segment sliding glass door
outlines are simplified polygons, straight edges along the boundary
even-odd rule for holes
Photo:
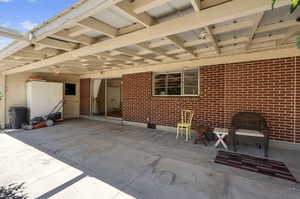
[[[112,79],[94,79],[92,88],[93,92],[92,103],[93,116],[101,116],[114,117],[121,118],[122,116],[122,83],[121,78],[116,78]]]

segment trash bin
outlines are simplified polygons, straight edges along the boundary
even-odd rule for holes
[[[10,125],[12,129],[17,129],[22,128],[22,124],[23,124],[27,122],[27,107],[10,107],[9,112]]]

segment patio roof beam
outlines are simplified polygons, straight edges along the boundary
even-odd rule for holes
[[[252,40],[252,44],[249,48],[249,50],[252,50],[256,48],[258,44],[259,45],[262,44],[266,42],[275,42],[278,40],[282,39],[285,36],[283,35],[276,35],[276,36],[257,38],[256,38]],[[233,39],[222,41],[227,43],[226,45],[232,45],[231,46],[228,47],[232,47],[232,49],[240,49],[240,46],[245,46],[248,41],[248,38],[246,37],[242,37],[238,39]],[[213,51],[215,49],[212,47],[208,48],[203,48],[195,50],[194,53],[197,54]],[[237,41],[235,42],[234,40],[239,40],[239,42]],[[233,44],[237,44],[234,46],[232,46]],[[229,48],[227,47],[223,47],[227,49]],[[225,44],[225,43],[223,44],[224,46]]]
[[[286,42],[297,34],[300,33],[300,23],[299,25],[289,29],[285,35],[284,38],[281,39],[281,41],[279,41],[279,45],[286,43]]]
[[[289,20],[287,21],[282,22],[274,24],[273,24],[262,26],[257,29],[256,34],[261,33],[269,32],[279,29],[283,29],[288,28],[290,27],[300,25],[298,24],[300,23],[295,20]]]
[[[155,20],[149,15],[147,13],[135,14],[132,9],[132,4],[131,4],[127,1],[122,1],[124,2],[119,3],[114,6],[116,8],[121,12],[126,15],[134,21],[136,21],[145,26],[145,27],[149,27],[155,23]],[[189,53],[194,57],[197,57],[193,53],[184,47],[183,42],[180,41],[176,36],[172,35],[173,36],[168,36],[164,38],[169,41],[170,41],[171,44],[173,44],[179,48],[180,48],[188,52]],[[148,44],[147,48],[141,46],[139,46],[148,51],[154,52],[156,53],[161,52],[163,56],[166,56],[172,59],[174,59],[174,57],[171,57],[169,56],[161,50],[157,49],[152,50],[148,48],[150,47],[149,44]]]
[[[2,59],[0,63],[15,64],[26,64],[34,62],[32,60],[28,61],[30,60],[22,60],[14,59],[16,60],[12,59],[4,59],[3,61]]]
[[[51,37],[52,37],[63,40],[76,43],[80,43],[85,45],[89,45],[93,43],[94,41],[95,40],[89,37],[84,35],[80,35],[75,37],[71,37],[70,35],[70,31],[66,30],[63,30],[55,34],[51,35]]]
[[[260,12],[262,13],[258,13],[255,17],[254,22],[254,24],[249,35],[249,42],[246,44],[245,49],[247,50],[251,44],[252,41],[258,28],[261,23],[262,20],[264,16],[264,12]]]
[[[153,21],[152,17],[145,13],[136,14],[133,10],[132,3],[130,3],[127,1],[123,1],[119,3],[114,5],[114,9],[115,9],[119,12],[123,14],[133,21],[135,21],[145,26],[145,27],[149,27],[154,24],[154,19]]]
[[[147,11],[148,10],[149,10],[162,5],[172,0],[145,0],[141,1],[139,0],[132,3],[132,6],[135,13],[139,14]]]
[[[213,29],[211,29],[212,34],[214,34],[214,35],[226,33],[237,30],[250,27],[253,25],[253,22],[249,20],[248,21],[240,22],[224,26],[220,27],[217,27]],[[193,45],[207,44],[211,42],[207,40],[202,40],[198,39],[200,40],[196,40],[185,42],[184,41],[184,46],[186,47],[195,46]],[[155,42],[150,44],[150,47],[153,48],[168,45],[172,43],[169,40],[165,39],[157,42]]]
[[[20,52],[17,52],[12,55],[13,57],[24,58],[29,58],[39,60],[45,59],[46,57],[46,55],[42,53],[36,52],[22,51],[23,52],[18,51]]]
[[[104,34],[109,37],[113,38],[117,36],[118,32],[119,31],[115,28],[107,24],[96,19],[92,17],[89,17],[85,19],[77,23],[84,28],[98,32]]]
[[[172,0],[136,0],[136,1],[131,4],[133,4],[132,6],[135,13],[139,14],[145,12],[149,10],[163,5],[167,3]],[[201,9],[209,8],[210,7],[225,3],[233,0],[208,0],[210,1],[205,1],[201,2]],[[200,2],[200,0],[190,0],[192,1],[196,1]]]
[[[139,47],[145,50],[152,52],[152,53],[164,56],[173,60],[174,60],[178,59],[174,57],[170,55],[169,55],[162,50],[157,48],[150,48],[148,43],[146,42],[142,42],[144,43],[135,44]]]
[[[84,28],[80,26],[76,26],[72,28],[69,30],[69,36],[72,37],[76,37],[84,34],[85,33],[90,32],[90,29]]]
[[[127,1],[124,1],[119,3],[114,6],[115,9],[129,17],[131,20],[136,21],[144,26],[148,28],[149,27],[155,23],[154,19],[149,15],[147,13],[135,14],[132,8],[132,4]],[[172,57],[163,52],[162,50],[158,49],[153,49],[149,48],[149,44],[143,43],[141,44],[138,45],[138,46],[150,52],[168,57],[169,58],[174,59],[174,57]],[[173,41],[171,42],[174,43]],[[174,40],[176,39],[172,39]]]
[[[279,58],[286,57],[290,57],[291,54],[298,55],[300,56],[300,51],[293,47],[288,48],[280,49],[275,51],[272,49],[267,49],[262,52],[249,52],[245,54],[239,54],[230,56],[208,57],[203,57],[202,59],[190,60],[182,60],[178,62],[170,63],[165,63],[157,65],[150,65],[142,67],[141,66],[124,70],[116,70],[108,71],[105,73],[93,73],[82,75],[81,74],[81,78],[107,78],[116,76],[120,76],[123,74],[129,74],[147,72],[151,72],[149,71],[156,72],[161,71],[161,68],[167,68],[171,70],[176,70],[184,68],[182,67],[188,68],[199,67],[199,66],[203,67],[205,66],[218,64],[233,63],[249,61],[255,61],[267,59],[273,59],[275,55],[275,57]]]
[[[184,42],[183,42],[178,38],[176,36],[172,35],[173,36],[167,36],[166,39],[168,40],[180,49],[185,51],[195,58],[198,56],[196,55],[192,52],[192,51],[188,49],[184,46]]]
[[[218,55],[219,53],[220,55],[220,50],[217,42],[215,37],[211,31],[210,27],[208,26],[206,26],[204,27],[210,42],[212,42],[213,45]]]
[[[153,26],[108,40],[103,41],[84,47],[40,61],[35,63],[29,64],[25,66],[3,72],[9,74],[31,70],[57,64],[80,57],[91,55],[124,47],[168,36],[192,30],[226,21],[235,19],[238,17],[242,17],[265,11],[270,9],[270,4],[269,0],[253,0],[249,1],[239,0],[235,0],[224,4],[207,9],[188,15],[181,16],[171,20],[154,25]],[[276,5],[276,7],[280,7],[290,5],[290,0],[281,0]]]
[[[50,38],[46,38],[40,41],[36,44],[42,46],[42,48],[43,48],[47,47],[61,50],[70,51],[76,49],[78,46],[76,44],[68,42],[65,42]],[[41,50],[38,46],[35,50]]]
[[[4,27],[0,26],[0,36],[16,40],[21,41],[31,42],[29,40],[29,37],[25,34],[19,31]]]
[[[146,27],[141,24],[137,23],[135,23],[135,24],[127,26],[127,27],[120,28],[119,31],[119,35],[122,35],[130,33],[136,31],[140,30],[145,28]]]
[[[192,6],[196,12],[199,12],[201,8],[201,1],[199,0],[190,0],[190,1],[192,5]]]
[[[48,25],[36,31],[34,31],[34,35],[37,41],[45,38],[59,31],[63,27],[68,27],[75,24],[80,21],[85,19],[100,11],[110,7],[115,4],[120,2],[123,0],[107,0],[103,1],[95,0],[87,0],[87,2],[78,7],[77,7],[71,10],[73,11],[67,13],[67,14],[61,16],[59,19],[52,22]]]
[[[115,51],[121,52],[121,53],[133,56],[142,58],[156,63],[158,63],[161,61],[154,59],[156,58],[151,58],[150,56],[144,55],[139,55],[138,52],[135,51],[127,48],[120,48],[122,49],[118,49]]]

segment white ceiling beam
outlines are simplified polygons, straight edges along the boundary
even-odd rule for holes
[[[153,58],[149,57],[151,56],[143,55],[139,55],[138,52],[127,48],[120,48],[122,49],[117,49],[117,51],[122,53],[125,54],[133,56],[142,58],[148,60],[158,63],[159,63],[159,60],[157,60]]]
[[[262,43],[270,41],[280,40],[284,38],[285,35],[281,34],[278,35],[268,36],[265,37],[255,38],[252,40],[252,44]]]
[[[149,10],[163,5],[167,3],[172,0],[136,0],[136,1],[131,4],[133,4],[134,12],[138,14],[141,13],[145,12]],[[210,7],[225,3],[233,0],[206,0],[201,2],[201,9],[209,8]],[[197,0],[199,1],[201,0]]]
[[[15,60],[10,58],[6,58],[8,59],[1,60],[0,63],[11,64],[26,64],[31,63],[34,61],[32,60],[23,60],[15,59]]]
[[[258,13],[254,18],[253,26],[249,35],[249,42],[246,44],[245,49],[247,50],[251,44],[252,41],[259,26],[260,26],[261,22],[262,21],[264,16],[264,12],[260,12],[262,13]]]
[[[48,47],[45,45],[40,44],[36,43],[34,43],[34,47],[33,50],[36,51],[40,51],[45,49],[46,48]]]
[[[46,26],[35,31],[34,30],[34,35],[37,41],[47,37],[57,32],[63,28],[72,26],[73,25],[80,21],[89,17],[123,0],[107,0],[103,1],[95,0],[86,0],[86,2],[77,7],[73,8],[72,9],[71,11],[59,17],[58,20],[55,20]]]
[[[121,13],[133,21],[137,22],[145,26],[145,27],[149,27],[154,24],[154,20],[147,14],[145,13],[137,14],[133,11],[133,7],[131,6],[134,4],[127,2],[129,1],[122,1],[114,6],[114,9]]]
[[[214,35],[218,34],[221,34],[237,30],[244,28],[250,27],[254,24],[253,23],[252,21],[244,21],[246,22],[241,22],[228,25],[220,27],[217,27],[213,29],[211,27],[211,31]],[[196,40],[185,42],[184,41],[184,46],[187,47],[204,44],[207,44],[211,42],[207,40],[202,40],[198,39],[200,40]],[[155,42],[154,42],[149,45],[152,48],[154,48],[171,44],[172,43],[168,40],[166,39]]]
[[[211,31],[210,27],[206,26],[205,25],[205,29],[207,33],[207,37],[208,36],[210,42],[212,43],[214,47],[216,52],[218,53],[216,54],[220,54],[220,50],[217,42],[215,37]]]
[[[195,55],[192,51],[188,49],[184,46],[184,42],[180,40],[180,39],[173,35],[169,36],[167,36],[166,39],[168,40],[180,49],[185,51],[195,58],[198,56],[196,55]]]
[[[145,13],[137,14],[133,11],[132,4],[127,1],[123,1],[115,5],[114,8],[128,17],[132,20],[137,22],[145,26],[145,27],[149,27],[154,24],[154,22],[153,18],[149,15]],[[141,44],[138,45],[138,46],[144,49],[153,53],[162,55],[172,59],[174,59],[174,57],[170,56],[165,53],[160,49],[151,49],[149,46],[149,44],[143,43]]]
[[[289,39],[290,39],[296,35],[300,33],[300,23],[299,25],[289,29],[285,35],[284,38],[281,39],[278,44],[280,45],[285,43],[289,41]]]
[[[176,58],[172,56],[167,54],[167,53],[162,50],[158,48],[150,48],[149,45],[149,43],[148,45],[145,41],[144,43],[135,44],[139,47],[148,51],[151,51],[152,53],[164,56],[173,60],[176,60]]]
[[[172,42],[170,40],[166,39],[162,39],[162,40],[154,42],[151,42],[149,45],[150,48],[155,48],[163,46],[172,44]]]
[[[269,0],[253,0],[249,1],[241,0],[235,0],[227,3],[197,12],[172,19],[168,21],[157,24],[150,27],[111,39],[103,41],[62,54],[31,64],[4,72],[4,74],[11,74],[44,67],[57,64],[66,61],[75,59],[79,57],[95,54],[120,48],[164,37],[196,29],[203,27],[246,16],[265,11],[270,9],[270,4]],[[290,0],[280,0],[276,6],[278,7],[290,5]]]
[[[37,44],[43,46],[43,47],[47,47],[57,49],[68,51],[70,51],[76,49],[78,46],[75,44],[61,41],[54,39],[49,38],[45,38],[45,39],[39,41]],[[37,50],[36,48],[35,50]]]
[[[76,37],[84,34],[91,31],[89,30],[91,29],[84,28],[80,26],[76,26],[72,28],[69,30],[69,36],[72,37]]]
[[[113,38],[117,36],[118,30],[110,25],[107,24],[96,19],[92,17],[89,17],[77,23],[81,26],[85,28],[87,28],[94,31],[104,34],[109,37],[111,37]]]
[[[239,22],[231,24],[224,25],[219,27],[213,28],[211,30],[214,35],[215,35],[231,32],[246,28],[252,27],[253,26],[253,22],[249,20],[246,21],[240,22]]]
[[[190,0],[190,1],[192,5],[192,6],[196,12],[199,12],[201,8],[201,1],[199,0]]]
[[[167,3],[168,2],[172,0],[138,0],[133,3],[132,4],[133,9],[135,13],[139,14],[140,13],[146,12],[146,11],[162,5]]]
[[[24,51],[20,51],[18,52],[17,52],[12,55],[13,57],[24,58],[30,58],[32,59],[41,60],[46,58],[46,55],[41,53],[36,52],[32,51],[34,52]]]
[[[154,19],[149,15],[145,13],[137,14],[134,13],[132,8],[132,4],[127,1],[123,1],[123,2],[116,4],[114,7],[124,14],[125,14],[131,18],[131,19],[140,23],[146,27],[149,27],[154,24]],[[174,44],[178,47],[182,49],[183,49],[189,53],[194,57],[197,57],[193,53],[184,47],[183,42],[182,42],[175,36],[169,36],[165,39],[170,41],[170,43]],[[148,48],[150,47],[148,43],[146,49],[149,51],[154,52],[149,49]],[[157,50],[156,48],[155,52],[162,52],[161,50]],[[166,56],[165,52],[164,55],[165,56]],[[172,57],[171,57],[172,59],[174,58]]]
[[[122,35],[130,33],[136,31],[140,30],[144,28],[145,28],[145,26],[141,24],[137,23],[136,24],[130,25],[126,27],[122,28],[120,28],[118,33],[120,34],[118,35]]]
[[[247,43],[248,41],[248,37],[241,37],[237,38],[225,40],[218,42],[218,44],[220,47],[224,46],[237,44],[242,43]],[[177,49],[175,50],[171,50],[165,52],[168,54],[176,54],[185,52],[181,49]],[[202,49],[207,49],[214,50],[214,48],[212,47],[208,48],[202,48],[192,51],[193,53],[197,55],[198,53],[202,51]]]
[[[262,44],[266,42],[274,41],[282,39],[285,36],[281,34],[282,35],[277,35],[269,37],[269,36],[259,38],[255,38],[252,40],[252,44],[253,44],[249,49],[257,47],[257,45]],[[241,38],[226,40],[219,42],[219,45],[232,45],[236,44],[235,46],[239,48],[239,46],[245,46],[248,41],[248,37],[239,37]],[[196,54],[212,51],[215,49],[212,47],[208,47],[210,48],[203,48],[197,49],[193,52]],[[228,49],[226,46],[225,49]],[[233,46],[232,46],[233,48],[235,47]],[[166,52],[169,53],[169,52],[170,51]],[[241,44],[244,43],[246,44]],[[223,47],[222,49],[224,49]]]
[[[84,35],[80,35],[75,37],[71,37],[70,35],[70,31],[66,30],[63,30],[59,32],[52,35],[50,36],[61,40],[63,40],[71,42],[80,43],[85,45],[89,45],[93,43],[94,41],[95,40],[89,37]]]
[[[300,25],[298,24],[300,23],[295,20],[289,20],[287,21],[278,23],[262,26],[261,26],[257,29],[256,34],[261,33],[270,32],[275,30],[288,28],[290,27]]]
[[[271,49],[258,52],[254,52],[242,54],[238,54],[230,56],[209,57],[205,57],[201,59],[180,61],[173,63],[167,63],[155,65],[141,66],[136,67],[123,70],[116,70],[108,71],[104,73],[92,73],[79,76],[81,79],[86,78],[104,78],[119,77],[125,74],[129,74],[147,72],[160,72],[164,69],[177,70],[184,68],[204,67],[207,66],[221,64],[237,63],[240,62],[255,61],[269,59],[289,57],[292,54],[296,56],[300,56],[300,51],[293,47],[288,48],[280,49],[275,51]]]
[[[26,34],[19,31],[4,27],[0,26],[0,36],[16,40],[20,41],[24,41],[29,42],[29,38]]]

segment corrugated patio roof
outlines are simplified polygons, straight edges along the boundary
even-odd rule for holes
[[[114,70],[178,62],[189,60],[198,60],[204,58],[211,58],[274,49],[291,48],[295,43],[293,36],[297,32],[299,13],[289,14],[288,0],[281,0],[277,9],[271,10],[267,0],[246,2],[241,0],[207,0],[201,1],[200,10],[197,10],[197,0],[147,0],[143,1],[113,0],[102,1],[90,0],[82,0],[30,31],[36,36],[29,44],[23,41],[14,42],[3,50],[0,54],[0,71],[8,74],[25,71],[51,72],[53,66],[61,68],[61,72],[84,74]],[[176,22],[181,23],[186,27],[194,27],[185,29],[180,26],[181,30],[172,32],[167,29],[163,30],[165,26],[177,26]],[[129,35],[147,35],[147,39],[133,42],[138,37]],[[244,4],[249,4],[249,9],[242,11]],[[216,19],[218,14],[223,12],[225,17]],[[196,20],[194,24],[187,20],[185,21],[180,19],[191,19]],[[157,35],[165,35],[160,31],[166,32],[166,36],[154,36]],[[233,9],[233,5],[242,5],[238,7]],[[132,42],[126,41],[127,36]],[[200,21],[209,16],[206,21]],[[105,48],[100,47],[106,43]],[[120,42],[115,45],[115,40]],[[123,42],[129,45],[120,44]],[[156,30],[158,26],[162,27]]]

